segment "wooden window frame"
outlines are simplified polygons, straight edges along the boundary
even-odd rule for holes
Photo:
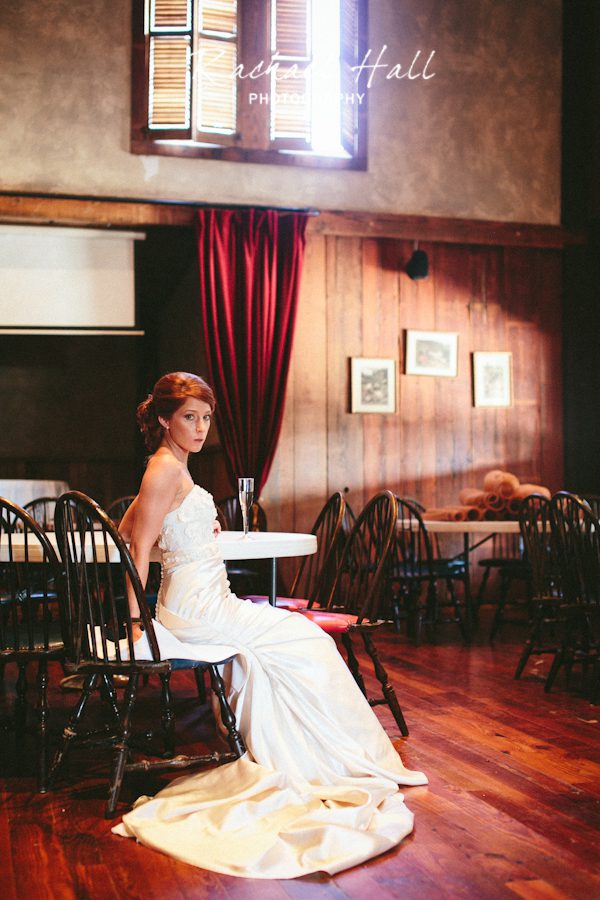
[[[249,95],[253,92],[265,93],[271,89],[268,76],[255,82],[248,78],[239,80],[237,131],[233,136],[207,135],[206,140],[215,143],[211,146],[194,142],[180,132],[158,132],[148,127],[149,55],[150,39],[145,33],[145,0],[132,0],[132,79],[131,152],[135,154],[217,159],[229,161],[340,169],[363,170],[367,169],[367,89],[356,87],[355,91],[364,94],[362,103],[357,103],[353,153],[348,157],[324,156],[305,151],[297,152],[292,143],[280,139],[270,140],[268,105],[249,103]],[[270,0],[240,0],[240,13],[238,62],[242,62],[246,71],[251,68],[250,62],[270,59],[269,34],[269,14]],[[357,45],[357,61],[362,60],[367,50],[367,0],[357,0],[358,12]]]

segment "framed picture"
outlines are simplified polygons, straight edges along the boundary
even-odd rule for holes
[[[396,406],[396,393],[395,360],[383,358],[360,358],[356,357],[351,359],[351,413],[394,413]]]
[[[458,333],[417,331],[407,330],[406,345],[405,368],[406,374],[454,377],[457,375]]]
[[[474,352],[473,357],[473,377],[474,405],[478,407],[508,407],[512,405],[512,354],[508,352]]]

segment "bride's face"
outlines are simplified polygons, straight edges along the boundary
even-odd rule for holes
[[[166,430],[166,437],[176,444],[180,449],[187,453],[195,453],[201,450],[207,437],[211,422],[212,414],[210,406],[204,402],[190,397],[179,407],[169,420],[158,419]]]

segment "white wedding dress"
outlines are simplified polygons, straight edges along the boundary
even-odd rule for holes
[[[115,830],[198,867],[232,875],[256,878],[291,878],[322,870],[332,874],[368,859],[398,844],[413,828],[413,818],[396,786],[427,784],[424,773],[407,770],[351,675],[332,638],[300,614],[240,600],[231,592],[213,529],[216,512],[211,495],[195,485],[178,508],[166,515],[159,539],[164,573],[157,606],[159,643],[164,627],[185,646],[178,654],[189,658],[222,659],[223,646],[236,654],[228,671],[229,699],[248,751],[242,758],[219,767],[179,778],[152,798],[141,797]]]

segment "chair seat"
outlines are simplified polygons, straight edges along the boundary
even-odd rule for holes
[[[523,571],[527,572],[529,569],[528,561],[524,559],[512,559],[505,557],[491,557],[479,560],[478,565],[482,567],[504,568],[517,571]]]
[[[340,633],[346,633],[358,620],[358,616],[344,613],[339,613],[322,610],[306,609],[297,611],[311,620],[329,634]]]
[[[290,611],[294,611],[304,609],[308,606],[308,600],[300,598],[295,598],[281,597],[277,596],[275,605],[279,608],[285,609]],[[245,595],[240,599],[248,600],[258,605],[265,605],[269,603],[269,598],[265,595]]]
[[[423,565],[418,569],[412,569],[409,567],[393,567],[391,575],[392,579],[420,580],[425,581],[429,580],[431,576],[438,578],[453,577],[460,577],[466,574],[465,562],[461,559],[434,559],[430,568],[428,565]]]

